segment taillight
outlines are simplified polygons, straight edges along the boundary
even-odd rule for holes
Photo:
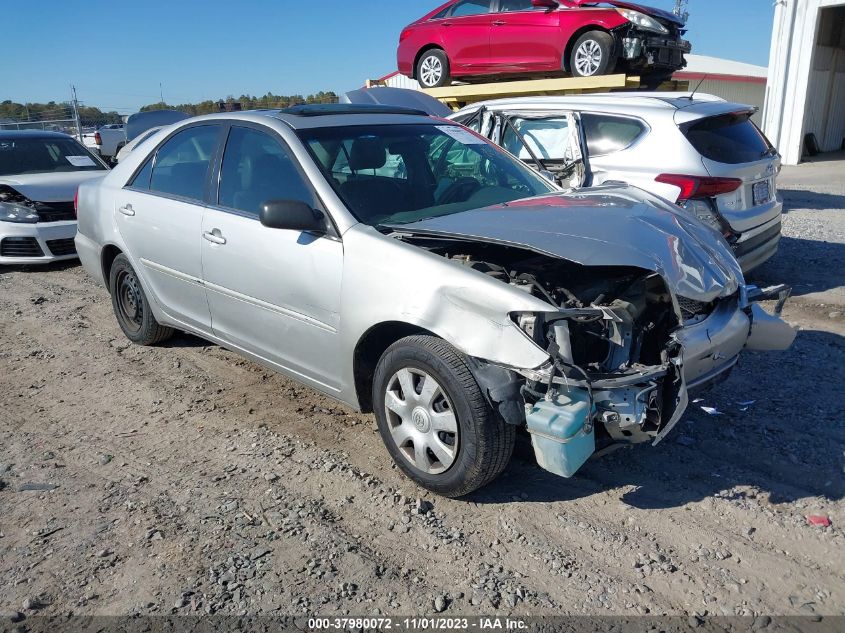
[[[702,177],[686,175],[668,174],[661,174],[654,180],[658,182],[679,187],[681,191],[677,199],[679,203],[686,200],[710,198],[736,191],[743,183],[741,179],[714,177]]]
[[[102,138],[100,133],[99,132],[95,132],[94,137],[95,144],[100,145],[102,145]]]
[[[400,37],[400,43],[404,41],[406,39],[411,35],[411,30],[410,28],[406,28],[401,32]]]
[[[73,203],[74,214],[78,219],[78,206],[79,192],[78,187],[77,189],[74,196]]]

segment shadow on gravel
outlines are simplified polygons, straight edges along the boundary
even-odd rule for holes
[[[42,265],[18,265],[12,266],[0,265],[0,275],[17,272],[24,273],[39,273],[58,272],[80,267],[81,265],[78,259],[61,261]]]
[[[218,347],[215,343],[201,338],[194,335],[182,332],[177,332],[173,337],[158,346],[167,349],[189,348]]]
[[[780,189],[779,192],[782,196],[784,201],[784,213],[788,213],[794,209],[825,210],[845,210],[845,195],[841,195],[797,189]]]
[[[762,286],[784,283],[792,285],[794,297],[842,287],[845,276],[845,244],[787,237],[783,237],[778,252],[775,257],[747,275],[747,282]]]
[[[781,354],[747,353],[742,366],[727,382],[692,397],[703,401],[691,404],[683,420],[659,446],[644,445],[627,447],[608,455],[590,460],[573,479],[563,479],[541,470],[535,463],[529,439],[520,436],[515,457],[503,477],[468,499],[479,504],[546,503],[585,499],[598,493],[617,491],[622,504],[641,509],[673,509],[714,497],[742,502],[781,504],[819,497],[835,500],[845,498],[845,481],[842,477],[845,424],[841,417],[842,404],[841,385],[845,383],[845,370],[835,361],[845,356],[845,337],[822,331],[801,331],[792,351]],[[718,409],[722,415],[712,416],[701,411],[704,404]],[[596,497],[605,504],[607,496]],[[813,358],[812,364],[802,359]]]

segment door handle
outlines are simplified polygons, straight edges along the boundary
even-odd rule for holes
[[[453,24],[449,22],[445,22],[440,25],[444,27],[449,27],[453,26]]]
[[[119,212],[124,215],[127,216],[132,217],[130,216],[135,216],[135,212],[131,204],[128,204],[124,206],[119,208]]]
[[[507,22],[506,21],[498,20],[491,23],[495,26],[502,26],[507,24]]]
[[[222,235],[218,229],[215,229],[211,232],[203,232],[203,238],[207,241],[219,245],[224,245],[228,242]]]

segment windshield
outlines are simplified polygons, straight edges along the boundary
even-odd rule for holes
[[[93,157],[86,148],[72,138],[12,138],[0,139],[0,176],[41,173],[106,170],[105,166]]]
[[[300,131],[300,135],[335,190],[358,220],[372,226],[405,224],[540,195],[556,191],[554,186],[494,145],[459,126],[445,125],[383,125],[327,128]]]

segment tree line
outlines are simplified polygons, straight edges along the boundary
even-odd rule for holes
[[[169,105],[165,103],[158,103],[146,105],[141,108],[141,112],[166,109],[181,111],[194,116],[238,109],[246,110],[286,108],[296,105],[307,104],[334,103],[338,102],[338,95],[333,92],[321,91],[317,93],[305,96],[301,95],[275,95],[269,92],[265,95],[260,97],[245,95],[239,97],[229,96],[225,99],[215,101],[209,100],[194,104]]]
[[[204,101],[199,103],[173,105],[158,103],[142,106],[140,112],[165,109],[178,110],[193,116],[237,109],[247,110],[284,108],[302,104],[333,103],[338,102],[338,95],[333,92],[322,91],[309,95],[276,95],[269,92],[265,95],[260,97],[245,95],[239,97],[229,96],[225,99]],[[0,103],[0,125],[5,120],[15,122],[36,122],[58,120],[70,120],[73,116],[72,106],[68,102],[28,103],[23,104],[5,100]],[[122,122],[122,115],[115,111],[105,112],[96,107],[79,105],[79,110],[81,127],[95,127]]]
[[[52,101],[45,103],[29,103],[23,104],[5,100],[0,103],[0,121],[9,120],[16,122],[35,122],[59,120],[70,120],[73,116],[72,106],[68,103],[59,103]],[[121,115],[115,111],[105,112],[96,107],[79,106],[80,123],[84,127],[95,127],[108,124],[118,123],[122,121]]]

